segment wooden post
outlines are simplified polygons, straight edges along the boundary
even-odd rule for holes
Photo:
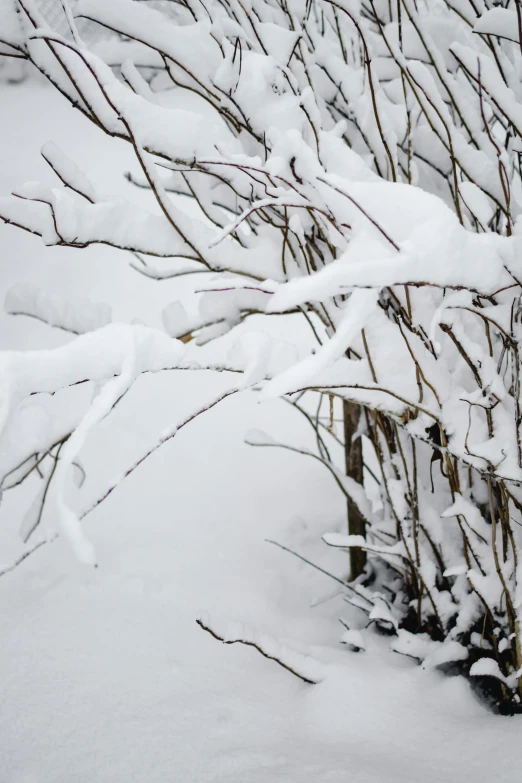
[[[362,439],[359,437],[353,440],[358,428],[361,411],[359,404],[343,401],[344,436],[345,444],[345,457],[346,475],[363,485],[363,466]],[[351,499],[347,499],[348,531],[350,535],[365,535],[365,521],[358,509]],[[350,565],[351,579],[355,579],[363,573],[366,563],[366,552],[359,548],[350,548]]]

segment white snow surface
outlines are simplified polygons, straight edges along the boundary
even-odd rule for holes
[[[0,579],[1,644],[0,781],[7,783],[162,783],[166,781],[248,783],[345,783],[438,783],[445,780],[514,781],[522,760],[522,718],[493,717],[476,699],[467,681],[418,667],[413,659],[388,651],[388,642],[371,631],[364,632],[365,652],[354,653],[339,642],[346,610],[339,597],[330,598],[336,583],[264,541],[275,538],[342,578],[346,571],[346,551],[325,546],[320,537],[330,531],[344,532],[344,500],[321,465],[286,451],[247,448],[242,439],[249,428],[274,431],[307,446],[305,427],[283,402],[243,392],[200,417],[141,466],[84,524],[97,553],[98,569],[78,563],[60,536]],[[54,292],[64,300],[75,295],[111,304],[116,322],[135,318],[159,328],[161,311],[180,295],[183,283],[149,281],[130,270],[125,253],[100,245],[80,251],[42,246],[37,238],[1,224],[1,300],[12,285],[25,282]],[[46,168],[37,151],[49,140],[82,165],[96,183],[140,205],[140,194],[115,175],[133,166],[131,150],[111,140],[109,156],[102,135],[87,125],[57,92],[33,82],[21,86],[0,85],[3,122],[0,126],[0,191],[6,195],[23,179],[34,179]],[[82,490],[62,489],[72,507],[93,499],[168,426],[228,387],[229,379],[220,375],[169,372],[140,378],[113,415],[90,434],[80,453],[88,477]],[[201,611],[246,624],[325,666],[327,674],[320,684],[307,685],[248,647],[218,643],[195,624]],[[32,319],[1,314],[0,347],[19,350],[65,346],[72,337]],[[0,509],[0,560],[8,564],[24,550],[17,529],[32,501],[25,486],[7,493]],[[47,533],[58,525],[51,513],[44,521]],[[354,631],[361,629],[362,615],[352,618]]]

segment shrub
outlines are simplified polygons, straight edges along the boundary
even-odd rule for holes
[[[6,51],[31,61],[100,131],[131,143],[142,173],[136,185],[150,189],[162,216],[99,196],[87,177],[53,145],[41,151],[63,186],[27,185],[0,203],[2,219],[41,236],[45,243],[81,248],[101,242],[135,253],[137,270],[156,277],[205,272],[199,319],[189,319],[178,302],[164,312],[166,335],[141,328],[105,326],[44,357],[37,372],[19,356],[11,360],[12,410],[24,396],[84,380],[109,378],[92,407],[70,434],[41,445],[35,455],[17,455],[27,469],[43,454],[61,455],[47,500],[60,507],[64,528],[88,558],[78,521],[62,499],[63,482],[88,429],[108,412],[139,372],[183,365],[181,340],[215,340],[254,314],[289,313],[306,320],[317,342],[316,350],[299,360],[289,346],[260,333],[243,336],[226,369],[240,371],[237,387],[258,386],[264,395],[287,395],[297,405],[300,394],[310,390],[343,402],[348,476],[331,462],[326,442],[332,433],[317,416],[318,454],[349,499],[350,533],[325,535],[326,544],[354,550],[348,599],[368,614],[369,621],[394,634],[393,648],[437,666],[453,666],[489,684],[494,701],[506,712],[519,709],[522,685],[520,527],[522,520],[522,451],[520,383],[521,293],[522,20],[519,2],[489,10],[483,0],[306,0],[187,0],[163,5],[164,13],[132,0],[80,0],[67,15],[68,30],[62,36],[46,26],[33,0],[3,0]],[[362,479],[362,434],[378,468],[379,502],[369,502]],[[86,19],[113,33],[88,48],[84,43]],[[46,303],[25,291],[16,307],[41,313]],[[199,218],[189,217],[180,207],[182,197],[197,202]],[[109,340],[119,348],[109,355],[104,348]],[[4,487],[14,479],[7,470]]]

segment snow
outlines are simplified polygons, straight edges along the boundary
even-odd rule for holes
[[[345,644],[357,651],[363,651],[366,649],[364,640],[363,636],[360,631],[348,629],[341,635],[340,639],[341,643]]]
[[[20,27],[19,18],[13,0],[0,0],[0,14],[2,21],[1,47],[2,51],[11,52],[13,48],[19,48],[23,42],[23,36]]]
[[[493,8],[488,10],[480,16],[474,27],[474,32],[502,37],[518,43],[518,19],[516,11],[503,8]]]
[[[483,227],[487,225],[493,214],[494,210],[490,202],[482,190],[476,185],[470,182],[461,182],[459,185],[459,194],[463,199],[465,204],[473,215],[476,217]]]
[[[52,142],[47,142],[42,146],[41,153],[44,158],[54,170],[60,179],[86,198],[91,204],[98,200],[92,184],[87,177],[74,162],[67,158],[59,148]]]
[[[337,620],[347,612],[339,597],[317,603],[316,598],[330,594],[332,581],[263,540],[277,539],[343,579],[347,570],[346,552],[325,546],[320,537],[333,529],[345,533],[345,498],[332,493],[330,478],[319,464],[276,449],[249,449],[242,441],[248,428],[273,431],[309,445],[308,435],[282,402],[244,391],[193,422],[155,454],[83,522],[84,531],[96,552],[97,569],[78,564],[61,536],[42,546],[16,569],[0,577],[2,779],[9,783],[54,783],[58,780],[110,783],[182,781],[247,783],[357,780],[363,783],[434,783],[442,780],[511,781],[522,760],[520,745],[521,718],[496,717],[479,704],[466,680],[419,668],[411,658],[389,651],[389,640],[369,629],[364,632],[365,650],[355,654],[338,641],[344,633]],[[49,350],[38,358],[46,392],[81,379],[73,356],[87,343],[105,359],[93,364],[91,376],[110,384],[104,393],[113,400],[135,371],[141,347],[152,363],[139,362],[140,371],[182,361],[182,346],[161,332],[161,312],[179,296],[179,283],[150,281],[129,269],[125,253],[102,245],[81,250],[42,247],[37,238],[0,224],[2,298],[20,280],[55,293],[63,302],[74,296],[110,303],[116,322],[77,339],[34,320],[0,315],[2,348],[12,349],[19,366],[35,361],[35,346]],[[45,170],[36,151],[50,138],[107,190],[143,209],[139,194],[115,175],[131,165],[130,151],[112,141],[107,148],[101,134],[75,114],[58,94],[40,84],[0,85],[2,106],[11,120],[0,127],[0,181],[2,194]],[[60,500],[69,510],[101,495],[109,475],[119,476],[167,428],[230,387],[230,377],[170,372],[142,376],[111,415],[90,432],[80,452],[88,477],[82,489],[62,485]],[[239,644],[221,645],[195,624],[202,606],[213,616],[237,620],[329,670],[323,681],[309,686],[257,652]],[[0,530],[1,560],[7,564],[23,554],[26,545],[18,541],[19,526],[32,501],[24,487],[4,494]],[[52,404],[34,402],[18,424],[36,439],[53,427]],[[80,431],[81,439],[107,408],[103,390]],[[67,377],[58,368],[49,382],[56,350],[69,357]],[[56,405],[72,406],[73,390],[57,391]],[[60,520],[49,512],[41,534],[50,536]],[[354,633],[366,618],[354,611],[348,623]],[[132,337],[139,341],[135,360],[127,349]],[[388,619],[384,602],[373,617]],[[152,327],[129,326],[134,316]],[[79,392],[92,402],[93,387]],[[476,673],[493,675],[484,662]],[[72,465],[79,441],[67,457]]]
[[[207,613],[203,612],[197,616],[196,621],[198,625],[220,641],[228,645],[238,643],[248,646],[252,646],[268,659],[273,660],[308,684],[317,684],[323,681],[328,674],[328,667],[315,660],[292,649],[280,640],[261,633],[247,624],[239,622],[230,622],[225,626],[225,630],[216,630],[216,624],[209,618]]]
[[[471,676],[486,676],[493,677],[502,681],[503,682],[508,683],[508,679],[502,674],[496,661],[492,658],[485,657],[478,660],[471,668],[470,672]]]
[[[39,319],[48,324],[76,334],[86,333],[107,325],[112,321],[111,307],[103,303],[94,303],[81,297],[64,300],[55,295],[43,291],[33,284],[21,282],[11,287],[7,293],[5,301],[5,311],[14,315],[26,315]]]
[[[329,365],[344,356],[352,345],[352,341],[358,336],[377,307],[379,289],[360,289],[353,292],[343,310],[336,332],[315,354],[304,359],[299,363],[294,365],[275,379],[266,387],[265,394],[272,395],[278,395],[297,388],[304,387],[311,382],[314,377]],[[271,300],[270,309],[286,309],[285,298],[287,287],[283,287]]]

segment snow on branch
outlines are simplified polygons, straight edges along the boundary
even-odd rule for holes
[[[314,659],[297,652],[281,642],[272,637],[257,631],[246,624],[237,622],[228,624],[224,629],[220,626],[214,624],[206,613],[202,613],[196,620],[198,625],[215,639],[225,644],[240,644],[252,647],[265,657],[274,661],[286,670],[308,684],[316,684],[323,681],[327,673],[327,666]]]
[[[30,283],[17,283],[9,289],[5,302],[5,310],[12,315],[23,315],[35,318],[49,325],[77,335],[93,331],[109,324],[112,319],[111,309],[108,305],[101,303],[94,303],[88,300],[77,297],[68,300],[64,300],[54,294],[50,295]]]

